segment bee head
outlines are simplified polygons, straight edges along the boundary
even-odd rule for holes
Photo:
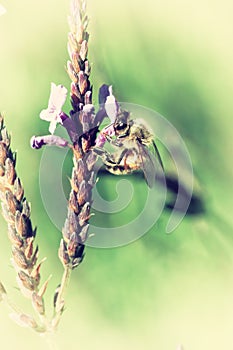
[[[114,124],[114,128],[116,136],[120,137],[124,138],[122,137],[128,136],[131,124],[130,123],[129,116],[130,116],[129,112],[125,111],[123,111],[117,116],[115,121]]]

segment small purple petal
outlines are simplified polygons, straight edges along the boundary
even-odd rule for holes
[[[105,143],[107,140],[106,135],[107,135],[111,137],[115,135],[115,131],[113,125],[114,124],[110,124],[110,125],[103,129],[100,133],[96,139],[96,146],[101,147],[103,147]]]
[[[60,119],[62,124],[68,119],[69,119],[69,117],[66,113],[62,112],[59,114]]]
[[[33,136],[30,141],[31,147],[34,149],[39,149],[43,147],[45,145],[51,146],[66,147],[68,146],[68,141],[58,136],[54,135],[47,135],[43,136]]]
[[[62,123],[62,125],[66,130],[72,142],[73,143],[77,142],[80,135],[78,134],[77,129],[75,123],[71,118],[66,118]]]
[[[111,137],[115,135],[115,130],[113,124],[111,124],[104,129],[104,133]]]
[[[91,104],[92,96],[92,92],[91,91],[87,91],[85,94],[85,105]]]
[[[100,105],[105,104],[106,100],[109,95],[109,86],[105,84],[104,84],[100,87],[99,92],[99,103]]]
[[[79,118],[83,126],[83,133],[85,133],[89,131],[91,126],[92,126],[95,115],[95,110],[93,105],[91,104],[87,104],[89,105],[84,105],[82,110],[80,113]]]
[[[102,122],[106,116],[106,112],[104,108],[101,105],[100,108],[96,114],[95,116],[94,123],[97,126],[99,126]]]
[[[105,136],[101,133],[100,133],[96,139],[95,143],[97,147],[103,147],[105,143],[107,140]]]

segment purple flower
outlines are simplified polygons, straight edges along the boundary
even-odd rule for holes
[[[109,96],[109,86],[105,84],[103,84],[99,89],[99,105],[104,105],[108,96]]]
[[[106,141],[108,136],[111,137],[115,135],[115,131],[113,125],[114,124],[111,124],[105,128],[101,131],[96,139],[96,146],[99,147],[103,147]]]
[[[105,143],[107,140],[104,134],[100,133],[96,139],[96,146],[99,147],[103,147]]]
[[[31,139],[30,143],[32,148],[36,149],[40,149],[41,147],[45,145],[52,146],[64,147],[68,146],[68,141],[58,136],[54,135],[46,135],[44,136],[33,136]]]
[[[61,124],[69,117],[64,113],[62,112],[62,108],[65,102],[67,95],[67,90],[63,85],[59,85],[57,86],[53,83],[51,83],[51,91],[48,104],[48,108],[41,111],[40,116],[40,118],[49,122],[50,122],[49,131],[52,135],[53,134],[56,128],[57,123],[61,123]]]

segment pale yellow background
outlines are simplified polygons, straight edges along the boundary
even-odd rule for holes
[[[232,209],[232,169],[233,13],[233,3],[229,0],[180,1],[88,0],[88,6],[91,22],[90,58],[93,65],[93,81],[96,97],[98,87],[103,83],[113,84],[119,99],[144,105],[158,111],[170,120],[180,132],[188,146],[207,211],[206,215],[186,218],[172,236],[166,236],[164,229],[169,215],[165,213],[155,230],[138,241],[123,248],[112,250],[87,249],[84,263],[74,272],[68,293],[66,309],[58,332],[54,337],[54,349],[173,350],[182,342],[185,350],[233,350],[233,268]],[[12,133],[14,149],[18,149],[18,170],[23,181],[28,199],[32,202],[34,223],[39,226],[38,239],[40,246],[40,257],[47,256],[48,260],[42,270],[43,280],[52,272],[53,278],[48,291],[47,302],[51,304],[53,290],[59,282],[62,269],[57,257],[60,234],[53,226],[44,210],[39,196],[38,171],[41,153],[29,149],[29,139],[34,134],[45,134],[48,126],[38,118],[40,110],[46,107],[51,81],[70,86],[64,67],[67,58],[66,47],[68,1],[62,0],[2,0],[1,4],[8,10],[0,19],[0,110],[5,112],[7,126]],[[1,303],[0,308],[0,349],[49,349],[46,341],[29,330],[20,328],[8,318],[8,309]],[[26,306],[16,289],[14,272],[10,265],[10,246],[7,240],[5,223],[1,219],[0,252],[0,278],[4,283],[12,299]],[[136,195],[136,201],[141,199]]]

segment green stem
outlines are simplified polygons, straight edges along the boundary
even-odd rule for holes
[[[61,283],[57,297],[55,309],[55,314],[52,320],[52,327],[55,331],[60,321],[60,319],[64,309],[64,296],[69,283],[70,278],[72,269],[71,268],[70,266],[65,266],[62,278]]]

